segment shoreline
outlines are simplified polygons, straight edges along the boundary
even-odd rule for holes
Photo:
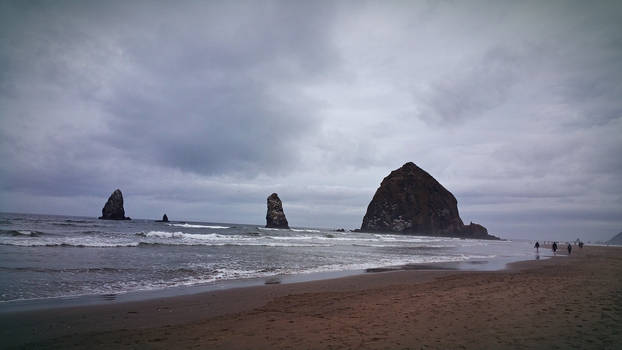
[[[363,269],[313,272],[307,272],[292,274],[274,275],[233,280],[224,280],[192,285],[182,285],[163,288],[139,290],[113,293],[89,294],[0,301],[0,314],[7,313],[76,307],[82,307],[94,305],[106,305],[154,300],[206,293],[241,288],[255,287],[274,284],[292,284],[336,279],[365,274],[389,272],[408,270],[418,270],[481,271],[496,271],[506,269],[509,264],[540,259],[540,255],[533,254],[538,256],[527,260],[523,257],[498,257],[487,259],[473,259],[469,260],[420,263],[377,267]],[[552,256],[542,255],[542,259],[547,259]]]
[[[84,306],[0,314],[0,335],[8,347],[77,348],[132,348],[140,345],[155,348],[190,348],[196,346],[215,348],[272,348],[330,348],[420,348],[425,344],[432,348],[516,348],[519,344],[548,348],[566,341],[584,348],[611,348],[612,341],[622,341],[622,282],[618,277],[622,270],[622,248],[606,247],[586,247],[569,257],[516,262],[499,271],[423,270],[399,270],[377,273],[369,273],[334,279],[285,284],[273,284],[208,292],[197,294],[116,304]]]

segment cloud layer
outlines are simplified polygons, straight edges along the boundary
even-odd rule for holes
[[[427,170],[456,195],[463,220],[481,222],[494,233],[512,237],[605,239],[622,230],[622,101],[622,6],[617,2],[416,2],[185,2],[182,6],[165,2],[90,2],[76,1],[29,3],[17,1],[0,4],[0,161],[0,210],[96,216],[111,191],[120,186],[125,193],[128,216],[159,217],[164,210],[173,218],[262,224],[265,213],[265,197],[278,191],[292,225],[357,228],[382,177],[409,160]]]

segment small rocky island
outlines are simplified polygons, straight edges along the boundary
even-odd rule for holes
[[[117,188],[110,196],[102,210],[102,216],[99,217],[99,219],[108,220],[131,220],[131,217],[126,217],[123,205],[123,199],[122,192]]]
[[[282,203],[277,193],[272,193],[267,199],[266,228],[278,228],[289,229],[288,222],[283,211]]]
[[[486,228],[478,224],[472,223],[465,225],[459,215],[456,198],[428,173],[410,161],[398,169],[391,172],[382,182],[369,205],[361,226],[361,232],[395,232],[409,234],[448,236],[466,238],[489,239],[498,239],[497,237],[489,235]]]
[[[162,218],[162,220],[156,220],[156,222],[169,222],[169,220],[166,214],[164,214]]]

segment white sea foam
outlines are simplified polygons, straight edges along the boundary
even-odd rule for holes
[[[440,240],[404,239],[391,238],[387,239],[371,236],[371,238],[365,238],[357,236],[333,236],[318,235],[314,236],[264,236],[268,239],[287,241],[287,240],[298,241],[302,240],[307,241],[337,242],[350,243],[354,245],[361,246],[386,247],[397,247],[404,246],[404,243],[408,243],[408,247],[431,247],[435,248],[450,247],[455,247],[455,244],[451,244],[450,242],[444,242]]]
[[[296,232],[305,232],[318,233],[322,231],[311,229],[295,229],[291,228],[290,230]]]
[[[9,245],[27,247],[76,247],[83,248],[87,247],[92,248],[114,248],[131,247],[135,247],[139,246],[140,242],[121,242],[117,243],[113,242],[102,242],[100,241],[90,242],[82,240],[83,241],[39,241],[35,242],[27,241],[23,241],[1,242],[0,244],[5,245]]]
[[[142,232],[135,234],[147,238],[156,239],[156,241],[144,241],[140,243],[152,244],[185,245],[226,246],[224,245],[237,246],[257,246],[280,247],[309,247],[318,246],[318,244],[304,244],[289,242],[270,242],[269,237],[252,237],[240,235],[224,235],[215,233],[203,234],[192,234],[181,232],[151,231],[146,233]]]
[[[264,237],[268,239],[283,240],[310,240],[314,238],[315,237],[305,236],[266,236]]]
[[[181,232],[154,231],[150,231],[146,233],[140,232],[135,235],[146,237],[169,238],[189,239],[196,240],[235,240],[233,241],[242,240],[251,240],[255,238],[249,237],[245,237],[238,235],[223,235],[215,233],[203,234],[193,234]]]
[[[275,234],[266,236],[258,235],[206,233],[195,234],[179,231],[157,231],[139,232],[135,234],[134,239],[130,236],[97,236],[92,235],[75,237],[63,237],[49,236],[35,237],[33,232],[24,230],[11,237],[0,236],[0,244],[20,246],[50,246],[101,247],[135,247],[141,245],[161,244],[166,245],[194,245],[217,246],[233,245],[240,246],[295,247],[323,247],[344,245],[383,248],[388,247],[429,248],[455,248],[459,246],[485,245],[485,243],[444,238],[438,238],[398,235],[342,234],[337,236],[330,234],[316,234],[296,235],[287,230],[271,229],[265,229],[272,232],[279,232],[279,235]]]
[[[204,225],[192,224],[184,223],[182,224],[168,224],[169,226],[173,226],[187,228],[199,228],[218,229],[227,229],[231,227],[227,226],[209,225]]]

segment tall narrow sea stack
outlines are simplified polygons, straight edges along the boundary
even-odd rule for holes
[[[283,211],[282,203],[280,199],[276,193],[272,193],[267,199],[266,228],[280,228],[289,229],[288,222]]]
[[[458,237],[496,239],[496,237],[488,235],[487,229],[480,225],[472,223],[465,226],[459,215],[456,198],[430,175],[412,162],[408,162],[398,169],[391,172],[382,182],[369,205],[361,227],[361,231],[370,232],[396,232],[412,234],[453,236]]]
[[[125,217],[125,213],[123,205],[123,199],[122,192],[117,188],[110,196],[108,200],[102,210],[102,216],[99,217],[99,219],[110,220],[130,220],[130,217]]]

